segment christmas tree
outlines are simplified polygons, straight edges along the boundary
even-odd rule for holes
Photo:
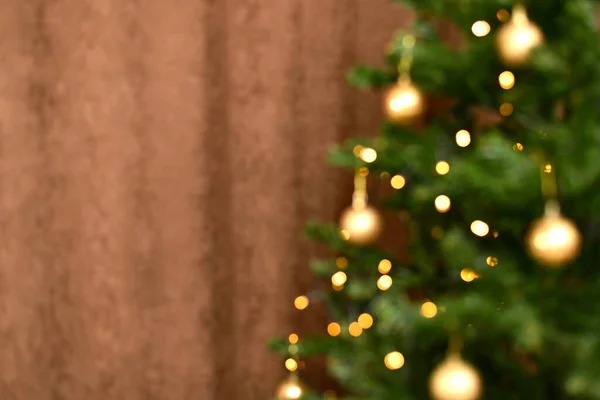
[[[329,374],[344,388],[337,398],[371,400],[600,399],[600,255],[600,189],[600,52],[594,0],[532,0],[522,3],[511,0],[406,0],[397,2],[414,9],[416,17],[412,28],[396,34],[385,57],[387,68],[357,67],[349,75],[350,84],[360,89],[382,91],[382,130],[377,138],[352,140],[331,149],[330,161],[355,173],[355,193],[338,224],[310,223],[307,234],[332,249],[332,258],[314,261],[310,267],[318,277],[331,281],[330,290],[323,294],[332,320],[321,336],[277,341],[272,346],[287,357],[286,368],[295,372],[299,358],[327,355]],[[390,222],[380,214],[384,208],[403,220],[410,235],[407,257],[399,257],[383,249],[377,239],[382,227]],[[276,394],[277,399],[328,399],[293,373]],[[450,20],[462,36],[459,43],[449,43],[435,27],[438,20]],[[384,198],[368,198],[369,188],[382,182],[394,189]],[[431,98],[446,99],[432,108]],[[298,297],[297,306],[301,308],[308,298]]]

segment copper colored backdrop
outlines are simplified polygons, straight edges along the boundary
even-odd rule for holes
[[[346,89],[343,74],[355,61],[377,62],[394,30],[407,22],[408,16],[383,0],[144,0],[2,0],[0,4],[0,397],[4,400],[265,400],[283,373],[280,360],[267,352],[265,345],[271,335],[289,333],[305,317],[293,309],[291,300],[312,284],[306,265],[314,247],[299,237],[303,224],[308,218],[334,219],[341,206],[349,200],[346,186],[352,177],[325,166],[326,146],[349,135],[374,134],[381,113],[377,97]]]

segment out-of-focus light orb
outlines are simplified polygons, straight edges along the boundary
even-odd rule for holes
[[[515,79],[514,74],[510,71],[504,71],[499,75],[498,80],[501,87],[506,90],[513,88],[515,84]]]
[[[450,170],[450,166],[448,162],[444,161],[438,161],[435,168],[437,173],[440,175],[444,175],[448,174]]]
[[[383,275],[378,279],[377,284],[378,288],[383,291],[387,290],[391,287],[393,282],[391,277],[388,275]]]
[[[371,163],[375,161],[377,158],[377,151],[371,148],[365,147],[360,152],[360,157],[363,161],[367,163]]]
[[[303,310],[307,308],[310,302],[308,297],[303,295],[303,296],[297,296],[294,302],[294,306],[299,310]]]
[[[394,351],[387,354],[384,358],[384,363],[387,368],[391,370],[397,370],[403,367],[405,363],[405,359],[403,355],[399,352],[398,351]]]
[[[462,129],[463,130],[460,130],[456,133],[455,138],[456,142],[459,147],[467,147],[471,142],[471,137],[470,133],[466,130]]]
[[[390,183],[393,189],[401,189],[405,186],[406,182],[405,178],[401,175],[395,175],[395,176],[391,178]]]
[[[387,274],[391,271],[392,265],[392,264],[389,260],[385,259],[384,259],[382,260],[381,260],[378,266],[378,271],[382,274]]]
[[[473,34],[477,37],[483,37],[489,34],[491,30],[491,28],[488,22],[484,21],[480,20],[482,21],[477,21],[472,25],[471,29]]]
[[[421,315],[426,318],[433,318],[437,315],[438,309],[436,305],[432,302],[428,301],[424,303],[423,303],[421,307]]]
[[[435,202],[435,206],[437,211],[441,213],[445,213],[449,211],[451,206],[451,201],[449,197],[445,195],[440,195],[436,197]]]
[[[476,235],[482,237],[486,236],[489,232],[489,228],[488,224],[482,221],[478,220],[472,222],[471,227],[471,231]]]

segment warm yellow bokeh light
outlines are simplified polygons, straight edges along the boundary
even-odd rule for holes
[[[349,326],[348,330],[349,330],[350,335],[354,337],[357,337],[363,334],[363,329],[358,322],[352,322]]]
[[[345,284],[347,280],[347,276],[344,272],[340,271],[338,271],[332,275],[331,280],[332,284],[336,286],[340,286]]]
[[[368,329],[372,327],[374,321],[372,316],[370,314],[364,313],[358,317],[358,322],[359,324],[362,329]]]
[[[303,310],[307,308],[309,304],[309,300],[307,296],[299,296],[295,299],[294,304],[295,308],[296,308],[299,310]]]
[[[405,186],[406,182],[405,178],[401,175],[395,175],[395,176],[391,178],[390,182],[391,186],[395,189],[401,189]]]
[[[510,14],[507,10],[503,9],[501,9],[496,13],[496,17],[497,17],[499,21],[504,22],[508,22],[510,18]]]
[[[387,354],[384,359],[384,362],[387,368],[391,370],[397,370],[403,367],[405,362],[405,358],[404,357],[400,352],[395,351]]]
[[[451,204],[450,198],[448,196],[444,195],[439,195],[435,200],[435,206],[437,211],[441,213],[445,213],[450,210]]]
[[[332,288],[334,291],[339,292],[343,290],[345,286],[346,285],[333,285],[332,283]]]
[[[365,162],[370,163],[374,162],[377,158],[377,151],[371,148],[365,147],[360,152],[360,158]]]
[[[466,130],[463,129],[458,131],[455,136],[456,142],[459,147],[467,147],[471,142],[471,137],[470,133]]]
[[[366,167],[363,167],[359,168],[359,175],[363,177],[367,177],[369,174],[369,169]]]
[[[329,324],[327,328],[327,331],[329,335],[335,337],[341,334],[341,327],[337,322],[333,322]]]
[[[293,333],[289,335],[288,339],[290,344],[297,344],[299,340],[299,336],[297,334]]]
[[[500,105],[499,111],[502,116],[509,116],[513,113],[514,109],[514,106],[510,103],[504,103]]]
[[[499,232],[498,231],[494,231],[493,233],[493,237],[496,238],[500,237],[499,236]]]
[[[422,304],[421,309],[421,315],[426,318],[432,318],[436,316],[438,311],[438,309],[436,305],[432,302],[429,301]]]
[[[291,372],[293,372],[297,370],[298,369],[298,365],[297,361],[291,358],[288,358],[285,362],[285,367]]]
[[[515,84],[515,79],[514,74],[510,71],[504,71],[499,75],[498,79],[499,83],[502,88],[507,90],[512,88]]]
[[[476,235],[482,237],[486,236],[489,232],[489,226],[485,222],[478,220],[472,222],[471,227],[471,231]]]
[[[513,150],[518,151],[523,151],[524,147],[521,143],[517,143],[513,146]]]
[[[390,174],[390,173],[385,171],[380,174],[380,178],[383,179],[389,178]]]
[[[471,269],[466,268],[462,270],[461,271],[460,275],[462,280],[466,282],[471,282],[474,280],[478,277],[476,273]]]
[[[382,259],[384,260],[381,260],[378,266],[378,271],[382,274],[388,274],[390,271],[392,267],[392,265],[390,261],[386,259]]]
[[[361,153],[361,152],[364,148],[364,146],[360,145],[356,145],[353,149],[353,153],[356,157],[360,157]]]
[[[435,168],[437,173],[440,175],[444,175],[448,174],[450,170],[450,166],[448,162],[444,161],[438,161]]]
[[[347,258],[343,257],[338,257],[336,260],[336,266],[341,269],[346,269],[348,266],[348,262]]]
[[[487,35],[491,30],[491,28],[488,22],[484,21],[476,21],[472,26],[471,30],[473,34],[477,37],[483,37]]]
[[[498,265],[498,258],[493,256],[488,256],[486,259],[486,263],[491,267],[496,267],[494,266]]]
[[[377,286],[380,290],[385,291],[389,289],[392,285],[393,282],[391,277],[388,275],[384,275],[379,278],[377,282]]]
[[[343,229],[343,230],[340,231],[340,234],[343,240],[349,240],[350,236],[350,234],[348,230]]]
[[[550,164],[546,164],[544,167],[544,172],[549,174],[550,173],[552,172],[552,165]]]

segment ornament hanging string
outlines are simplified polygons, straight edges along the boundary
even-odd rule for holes
[[[355,174],[354,185],[354,191],[352,199],[352,207],[355,209],[361,209],[366,207],[367,201],[367,179],[365,175],[358,169]]]
[[[402,40],[403,52],[400,61],[398,65],[398,76],[399,74],[398,82],[405,82],[410,80],[410,72],[413,60],[413,55],[414,47],[416,43],[416,37],[413,35],[405,35]]]

